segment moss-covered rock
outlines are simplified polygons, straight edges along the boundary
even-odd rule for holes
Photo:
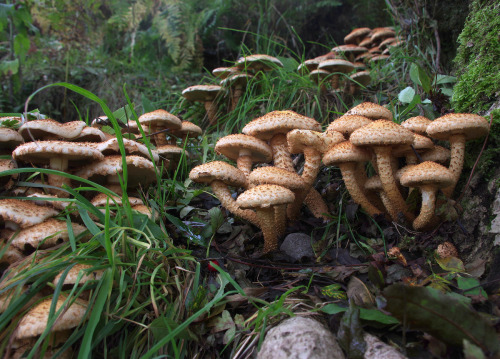
[[[496,1],[482,0],[473,0],[470,6],[470,12],[463,30],[458,39],[459,46],[455,60],[455,65],[459,79],[455,87],[452,101],[456,112],[470,112],[477,113],[487,111],[500,95],[500,20],[500,3]]]

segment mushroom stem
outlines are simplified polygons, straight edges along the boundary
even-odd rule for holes
[[[447,187],[442,190],[445,196],[449,198],[452,196],[453,192],[458,181],[463,167],[465,148],[465,141],[466,143],[465,135],[461,134],[456,134],[449,137],[450,146],[450,156],[451,156],[449,168],[453,176],[453,184]]]
[[[371,203],[362,189],[359,184],[356,178],[356,171],[357,163],[351,162],[346,163],[338,163],[338,167],[340,168],[343,180],[346,187],[353,200],[357,203],[372,217],[383,212]]]
[[[57,170],[62,172],[66,172],[68,168],[68,159],[61,157],[54,157],[50,159],[49,167],[52,169]],[[62,176],[49,174],[47,177],[48,179],[48,184],[52,186],[62,188],[63,185],[67,185],[70,186],[71,182],[69,178]],[[64,191],[52,189],[49,189],[49,193],[56,195],[60,197],[69,197],[68,193]]]
[[[339,89],[340,85],[339,83],[340,79],[340,75],[335,73],[331,75],[331,79],[330,81],[332,88],[336,90]]]
[[[234,214],[250,222],[256,226],[260,228],[260,222],[257,217],[255,213],[251,210],[246,210],[242,209],[237,205],[230,192],[227,185],[223,181],[215,180],[210,183],[213,192],[218,199],[221,203],[221,205]]]
[[[284,233],[286,228],[286,216],[287,206],[288,205],[285,204],[281,205],[276,205],[275,208],[275,223],[277,235],[277,237],[281,237]],[[294,193],[295,195],[295,190]]]
[[[215,102],[216,101],[207,101],[203,103],[207,114],[207,117],[209,121],[209,125],[215,125],[217,122],[217,117],[218,107]]]
[[[420,212],[417,218],[413,222],[413,228],[416,230],[422,230],[426,228],[429,224],[434,216],[435,210],[436,194],[436,190],[435,186],[431,186],[422,186],[420,187],[422,194],[422,203]]]
[[[244,93],[243,88],[244,87],[236,86],[233,91],[233,95],[231,99],[231,111],[234,111],[236,108],[240,98],[243,94]]]
[[[250,151],[243,149],[239,151],[239,155],[236,161],[237,163],[237,168],[241,170],[245,175],[247,178],[250,173],[252,169],[252,165],[253,163]]]
[[[398,188],[394,175],[391,163],[391,151],[392,147],[388,146],[374,146],[374,151],[376,155],[376,164],[383,189],[391,203],[390,208],[387,208],[391,217],[394,221],[398,221],[399,212],[402,212],[405,218],[410,222],[414,220],[414,215],[407,210],[406,204]]]
[[[276,250],[278,247],[278,230],[276,224],[274,220],[275,214],[275,209],[272,207],[267,207],[263,208],[257,208],[256,211],[258,221],[264,237],[264,248],[263,253],[267,253]]]
[[[320,193],[314,188],[310,188],[310,189],[305,198],[304,202],[314,216],[314,217],[322,219],[327,222],[332,219],[328,216],[329,211],[328,207]]]
[[[167,141],[165,132],[158,132],[160,131],[164,129],[165,128],[160,128],[156,126],[152,126],[151,129],[152,132],[156,134],[153,135],[155,146],[161,146],[169,144],[169,141]]]
[[[303,171],[301,176],[304,180],[308,188],[312,186],[317,177],[320,168],[321,160],[321,153],[314,148],[309,147],[305,147],[303,151],[305,160],[304,165]]]
[[[290,171],[295,171],[290,153],[288,149],[288,145],[287,140],[285,134],[277,134],[272,137],[270,143],[273,154],[273,162],[276,167],[286,169]]]

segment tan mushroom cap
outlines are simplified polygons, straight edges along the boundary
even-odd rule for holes
[[[443,258],[454,257],[458,258],[459,256],[458,250],[456,248],[451,242],[447,241],[443,243],[438,245],[437,249],[436,250],[436,254],[438,254],[440,258]]]
[[[371,37],[372,41],[375,42],[380,41],[389,37],[394,37],[395,33],[395,31],[393,29],[389,28],[381,28],[377,29],[373,29]]]
[[[297,71],[298,69],[299,73],[304,74],[311,72],[314,70],[316,70],[321,60],[322,59],[315,58],[314,59],[310,59],[306,60],[298,66]]]
[[[111,135],[105,133],[99,129],[98,128],[86,126],[82,130],[79,135],[71,139],[72,142],[102,142],[107,140]]]
[[[355,61],[363,61],[365,62],[373,57],[374,55],[368,51],[359,55],[355,58]]]
[[[445,167],[434,162],[428,161],[412,166],[405,170],[400,179],[401,184],[406,187],[418,187],[426,185],[434,185],[438,188],[446,187],[450,185],[453,180],[451,172]]]
[[[289,171],[285,169],[272,166],[267,166],[265,167],[260,167],[253,170],[248,177],[248,181],[253,185],[272,184],[282,186],[291,190],[297,190],[304,189],[306,185],[300,175],[295,172]]]
[[[231,75],[224,79],[220,82],[221,86],[226,87],[245,87],[248,83],[248,82],[252,80],[254,76],[250,74],[244,73],[236,73],[238,74]]]
[[[244,173],[240,170],[225,162],[218,161],[211,162],[196,166],[190,172],[189,177],[193,182],[210,184],[212,182],[216,180],[221,181],[227,185],[235,187],[245,187],[247,182]]]
[[[363,86],[368,86],[366,85],[370,84],[371,79],[370,72],[368,71],[361,71],[350,75],[350,78]]]
[[[239,58],[236,62],[235,66],[241,69],[248,69],[256,71],[267,71],[271,70],[275,67],[284,67],[281,61],[275,57],[269,55],[261,54],[255,54],[248,56]]]
[[[409,118],[408,119],[402,122],[401,121],[401,126],[411,131],[420,135],[426,135],[426,131],[427,127],[432,121],[429,119],[423,116],[417,116]]]
[[[43,192],[36,192],[26,195],[30,198],[33,198],[32,202],[40,206],[48,206],[52,207],[57,210],[62,211],[73,202],[65,200],[55,195],[47,194]],[[35,198],[44,198],[38,200]]]
[[[329,166],[334,165],[339,163],[352,162],[367,162],[371,160],[371,153],[365,149],[358,146],[353,145],[350,141],[344,141],[333,146],[329,151],[325,153],[322,160],[325,165]]]
[[[371,46],[372,42],[372,40],[370,36],[366,36],[360,41],[359,46],[368,48],[369,47]]]
[[[330,72],[320,69],[313,69],[315,70],[311,70],[309,74],[309,77],[314,83],[319,84],[327,77],[330,75]]]
[[[4,239],[0,239],[0,250],[2,254],[0,258],[0,264],[7,264],[9,265],[18,261],[26,257],[24,254],[16,248],[10,245],[8,245]],[[7,299],[3,292],[0,296],[0,313],[3,313],[6,309],[5,305],[9,305],[3,300]]]
[[[439,146],[435,145],[433,148],[428,151],[427,151],[421,155],[423,161],[429,161],[436,162],[442,164],[443,164],[447,163],[450,159],[451,155],[450,150],[441,146]]]
[[[52,139],[57,138],[66,139],[71,139],[78,136],[86,125],[85,121],[74,121],[63,123],[58,122],[52,119],[41,119],[27,122],[20,127],[18,131],[25,141],[32,141],[32,136],[36,140],[42,140],[48,137]]]
[[[17,167],[16,162],[13,161],[9,159],[0,159],[0,173],[6,171],[14,169],[18,168]],[[0,175],[0,186],[5,186],[11,178],[16,178],[19,176],[16,174],[9,176],[4,176]]]
[[[301,129],[296,129],[291,131],[287,135],[287,139],[289,151],[294,154],[303,153],[308,148],[313,149],[321,153],[325,152],[334,145],[345,140],[344,136],[340,132],[334,131],[321,132]]]
[[[347,138],[356,130],[373,122],[374,121],[364,116],[358,115],[345,115],[338,118],[331,122],[327,128],[327,131],[336,131],[341,133]]]
[[[284,111],[272,111],[263,116],[249,122],[242,130],[243,133],[249,135],[254,136],[263,140],[269,140],[276,134],[285,134],[294,129],[307,129],[315,131],[321,131],[321,124],[314,119],[306,116],[301,115],[293,111],[286,110]]]
[[[219,67],[212,70],[212,74],[216,77],[221,79],[221,80],[226,78],[229,76],[240,72],[240,69],[236,67]]]
[[[419,153],[433,148],[434,144],[430,138],[414,133],[414,139],[412,145],[404,145],[396,147],[393,152],[393,155],[397,157],[404,156],[411,154],[415,154],[411,146]]]
[[[332,59],[328,60],[325,60],[320,62],[318,66],[318,69],[329,71],[331,73],[339,72],[344,73],[349,73],[354,70],[354,65],[349,61],[341,59]]]
[[[384,62],[390,57],[389,55],[385,55],[381,54],[382,55],[376,55],[370,58],[369,61],[371,63]]]
[[[182,121],[182,126],[180,129],[171,131],[171,134],[181,138],[190,137],[196,137],[201,136],[203,132],[201,128],[195,124],[189,121]]]
[[[16,130],[9,128],[4,127],[0,127],[0,150],[12,150],[24,142],[23,137]]]
[[[270,146],[265,142],[253,136],[242,134],[233,134],[221,138],[216,142],[215,150],[218,154],[223,155],[232,160],[237,160],[243,152],[244,154],[251,157],[253,163],[266,163],[272,161],[272,151]]]
[[[222,91],[222,87],[218,85],[195,85],[187,88],[182,91],[182,96],[188,100],[191,101],[209,102],[214,100]]]
[[[130,140],[123,137],[123,143],[126,155],[138,155],[150,159],[149,149],[143,144],[136,141]],[[104,142],[97,144],[96,147],[103,155],[107,156],[120,154],[120,150],[117,138],[112,138]],[[151,151],[154,160],[156,163],[159,159],[158,153],[154,150]]]
[[[120,205],[124,202],[122,202],[122,197],[118,196],[108,196],[108,195],[104,193],[100,193],[94,197],[91,201],[92,205],[99,207],[104,206],[109,202],[110,205]],[[131,206],[133,206],[138,205],[143,203],[141,199],[136,197],[128,197],[129,202]]]
[[[0,217],[5,221],[10,221],[18,224],[22,228],[29,227],[40,223],[51,217],[55,216],[59,213],[54,209],[49,207],[36,205],[30,201],[26,201],[15,199],[0,199]]]
[[[378,120],[358,129],[351,134],[350,140],[354,145],[359,146],[396,145],[400,145],[404,144],[411,145],[414,139],[414,134],[410,131],[393,122],[384,120]]]
[[[146,158],[134,155],[126,156],[126,160],[128,177],[128,186],[133,187],[139,185],[139,184],[146,185],[156,180],[154,164]],[[114,176],[118,173],[123,173],[122,160],[122,156],[108,156],[101,161],[90,164],[83,167],[76,171],[74,175],[87,179],[96,180],[100,177],[109,177]]]
[[[268,208],[276,205],[280,205],[292,203],[295,198],[295,196],[292,191],[282,186],[267,184],[262,184],[254,187],[244,192],[237,198],[236,202],[241,208],[248,209]]]
[[[390,44],[398,40],[394,37],[392,36],[385,39],[379,44],[379,48],[383,50],[384,49]]]
[[[60,242],[65,242],[69,240],[69,236],[67,222],[51,218],[41,223],[24,229],[23,229],[16,235],[12,241],[12,245],[23,251],[28,246],[35,248],[48,248],[54,246]],[[80,236],[87,228],[76,223],[71,223],[72,230],[75,236]]]
[[[151,112],[145,113],[141,115],[138,119],[142,126],[151,126],[157,128],[165,128],[178,129],[182,127],[181,121],[178,117],[162,109],[158,109]]]
[[[347,45],[342,45],[335,47],[331,49],[332,52],[341,53],[350,53],[354,55],[366,52],[369,50],[365,47],[349,44]]]
[[[368,102],[364,102],[348,110],[344,115],[358,115],[366,117],[373,120],[384,119],[392,122],[393,117],[390,111],[384,107],[374,103]]]
[[[371,29],[367,27],[363,27],[361,28],[357,28],[352,30],[349,34],[344,37],[344,43],[347,44],[356,44],[360,42],[359,40],[371,33]]]
[[[105,270],[97,270],[89,271],[89,269],[93,268],[93,265],[78,263],[73,266],[68,272],[65,278],[64,277],[63,285],[71,284],[75,284],[77,280],[79,273],[83,272],[81,277],[78,283],[81,285],[89,281],[95,280],[99,280],[102,276]],[[53,281],[53,285],[57,286],[62,277],[63,271],[56,276]]]
[[[49,317],[49,313],[52,302],[52,298],[48,298],[38,304],[25,314],[19,323],[16,331],[15,338],[20,339],[34,337],[40,335],[45,331]],[[78,300],[69,306],[55,322],[51,329],[52,332],[70,329],[78,326],[84,318],[88,303],[87,303],[82,300]],[[62,307],[64,303],[64,298],[59,297],[55,306],[56,311]]]
[[[489,122],[483,117],[475,114],[455,113],[450,113],[434,120],[427,128],[427,134],[431,137],[441,140],[447,140],[450,136],[459,134],[464,135],[466,140],[476,139],[485,136],[489,130]]]
[[[38,141],[36,142],[28,142],[17,147],[13,152],[13,158],[19,160],[27,162],[44,163],[50,163],[51,159],[55,158],[60,159],[66,159],[73,162],[88,162],[102,159],[104,156],[92,143],[85,143],[62,141]]]

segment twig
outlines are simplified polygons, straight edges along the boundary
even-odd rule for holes
[[[436,57],[435,62],[436,70],[439,71],[440,71],[440,58],[441,46],[440,39],[438,31],[438,28],[437,23],[434,27],[434,34],[436,41]]]

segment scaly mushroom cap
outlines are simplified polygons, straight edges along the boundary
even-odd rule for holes
[[[181,157],[183,152],[188,156],[187,152],[182,149],[182,148],[175,145],[162,145],[164,146],[159,146],[156,148],[156,152],[157,152],[160,158],[164,158],[168,159],[177,160]]]
[[[402,122],[401,121],[401,126],[417,134],[425,136],[427,127],[432,121],[427,118],[423,116],[415,116],[417,117],[412,117]]]
[[[401,157],[409,155],[414,155],[414,152],[411,146],[419,153],[433,148],[434,144],[430,138],[415,133],[413,142],[410,147],[410,145],[404,145],[396,147],[393,152],[393,155],[397,157]]]
[[[256,71],[267,71],[271,70],[276,67],[284,67],[281,61],[275,57],[263,54],[255,54],[249,56],[243,57],[238,59],[235,65],[238,69],[246,69]]]
[[[405,170],[400,179],[402,185],[406,187],[418,187],[431,184],[435,185],[438,188],[442,188],[451,184],[452,180],[450,171],[445,167],[434,162],[426,161],[417,165],[411,166]]]
[[[371,160],[371,153],[365,149],[354,145],[349,141],[344,141],[334,146],[328,151],[324,154],[323,159],[323,163],[328,166],[335,165],[339,163],[352,162],[367,162]]]
[[[82,130],[78,136],[71,139],[71,142],[100,142],[98,143],[105,141],[111,137],[108,136],[113,136],[105,133],[98,128],[86,126]]]
[[[371,47],[372,43],[372,41],[371,36],[366,36],[360,41],[359,46],[368,48]]]
[[[364,102],[348,110],[344,115],[358,115],[366,117],[373,120],[384,119],[392,122],[393,117],[391,112],[383,106],[369,102]]]
[[[254,76],[250,74],[244,73],[237,73],[226,78],[220,82],[221,86],[230,88],[232,87],[237,88],[241,88],[246,87],[247,84],[252,80]]]
[[[355,58],[355,61],[361,61],[366,63],[367,61],[371,59],[374,55],[368,51],[359,55]]]
[[[17,160],[28,162],[33,162],[39,164],[48,164],[52,158],[66,159],[74,164],[85,162],[100,160],[105,157],[92,143],[85,143],[62,141],[38,141],[36,142],[28,142],[17,147],[13,152],[13,158]]]
[[[239,69],[236,67],[219,67],[212,70],[212,74],[216,77],[222,80],[234,74],[240,73],[240,69]]]
[[[16,130],[9,128],[4,127],[0,127],[0,150],[6,150],[11,151],[24,142],[23,138]]]
[[[27,122],[20,127],[18,131],[25,141],[31,141],[33,137],[36,140],[43,140],[47,138],[53,139],[55,138],[59,138],[67,140],[77,137],[82,131],[86,124],[84,121],[73,121],[65,123],[60,123],[52,119],[42,119],[40,120],[35,120]]]
[[[336,131],[341,133],[348,139],[352,133],[356,130],[373,122],[374,121],[364,116],[358,115],[345,115],[338,118],[329,124],[326,131]]]
[[[344,43],[347,44],[359,44],[360,40],[364,38],[366,36],[371,33],[371,29],[366,27],[362,27],[364,28],[357,28],[352,30],[349,34],[344,37]]]
[[[450,150],[441,146],[439,146],[435,145],[433,148],[428,151],[427,151],[421,155],[423,161],[429,161],[436,162],[442,164],[443,164],[447,163],[450,159]]]
[[[378,29],[374,29],[372,30],[372,34],[371,36],[372,42],[379,42],[386,38],[393,37],[395,36],[395,32],[393,29],[389,28],[380,28]]]
[[[321,131],[321,124],[314,119],[306,116],[301,115],[293,111],[286,110],[284,111],[272,111],[263,116],[249,122],[242,130],[243,133],[249,135],[254,136],[263,140],[269,140],[276,134],[285,134],[294,129],[306,129],[316,131]]]
[[[282,186],[289,189],[293,191],[298,190],[304,189],[306,185],[301,176],[294,172],[284,169],[272,166],[267,166],[254,169],[249,175],[248,180],[252,186],[253,185],[272,184]]]
[[[150,159],[148,148],[143,144],[129,139],[123,138],[123,143],[126,155],[138,155]],[[104,142],[97,144],[96,147],[103,155],[107,156],[120,154],[120,150],[117,138],[112,138]],[[152,150],[153,159],[156,163],[159,159],[158,153],[154,150]]]
[[[192,138],[200,136],[203,132],[201,128],[193,123],[189,121],[182,121],[182,126],[180,129],[171,131],[171,134],[177,137],[179,137],[183,139],[186,138]]]
[[[379,44],[379,48],[383,50],[390,44],[395,41],[397,41],[398,40],[394,37],[389,37],[385,39]]]
[[[80,286],[81,285],[89,281],[95,280],[99,280],[102,276],[104,271],[100,270],[88,271],[93,267],[92,265],[84,264],[79,263],[74,265],[68,272],[65,278],[62,285],[75,284],[78,276],[80,272],[83,272],[79,282]],[[63,271],[54,278],[53,282],[54,286],[57,286],[62,277]]]
[[[180,129],[182,125],[181,120],[176,116],[162,109],[158,109],[151,112],[145,113],[141,115],[138,119],[142,126],[145,127],[149,126],[157,128],[161,128]]]
[[[16,162],[13,161],[9,159],[0,159],[0,173],[6,171],[11,170],[17,168]],[[12,178],[16,178],[19,176],[16,174],[9,176],[4,176],[0,175],[0,186],[5,186],[10,180],[12,176]]]
[[[189,177],[193,182],[210,184],[212,182],[216,180],[221,181],[227,185],[235,187],[246,187],[247,180],[243,172],[229,164],[221,161],[215,161],[196,166],[190,172]]]
[[[314,83],[318,84],[321,84],[324,79],[330,75],[330,72],[320,69],[314,69],[309,72],[309,77]]]
[[[332,48],[331,51],[337,53],[342,53],[347,54],[349,53],[354,55],[366,52],[369,50],[365,47],[350,44],[346,45],[342,45]]]
[[[65,242],[69,240],[69,236],[67,224],[65,221],[58,220],[51,218],[42,223],[23,229],[16,235],[12,241],[12,245],[22,250],[25,250],[26,246],[30,246],[34,248],[49,248],[61,242]],[[77,236],[84,232],[87,228],[76,223],[72,223],[71,225],[74,235]]]
[[[52,297],[41,302],[30,310],[20,321],[17,328],[15,338],[20,339],[34,337],[40,335],[45,331],[49,317],[48,317],[52,302]],[[65,330],[73,328],[79,325],[83,319],[87,308],[88,303],[82,304],[83,300],[78,300],[69,306],[55,322],[51,329],[52,332]],[[55,311],[59,310],[64,303],[65,298],[59,298],[55,306]]]
[[[108,196],[108,195],[104,193],[100,193],[94,197],[91,201],[92,205],[96,206],[94,207],[99,207],[104,206],[109,202],[110,205],[122,205],[122,197],[118,196]],[[128,197],[129,202],[131,206],[142,204],[142,200],[140,198],[134,197]]]
[[[251,157],[252,162],[257,163],[266,163],[272,161],[272,151],[269,145],[265,142],[253,136],[242,134],[232,134],[219,139],[216,144],[215,150],[219,155],[223,155],[232,160],[236,160],[240,157],[242,153]]]
[[[464,135],[466,140],[473,140],[485,136],[489,130],[489,123],[484,117],[474,114],[454,113],[450,113],[434,120],[427,128],[427,133],[430,137],[441,140],[448,140],[450,136],[460,134]]]
[[[368,71],[361,71],[350,75],[350,78],[363,86],[367,86],[370,82],[371,81],[370,72]]]
[[[237,204],[242,208],[250,209],[267,208],[272,206],[292,203],[295,197],[292,191],[282,186],[266,184],[256,186],[242,193],[237,199]]]
[[[320,62],[318,66],[318,69],[323,70],[325,70],[331,73],[341,72],[342,73],[349,73],[354,70],[354,65],[350,62],[346,60],[340,59],[331,59],[329,60],[325,60]]]
[[[182,96],[188,100],[194,102],[198,101],[203,102],[210,102],[214,100],[222,91],[222,87],[218,85],[195,85],[187,88],[182,91]]]
[[[393,122],[384,120],[377,120],[354,131],[350,136],[350,140],[355,146],[403,145],[403,144],[412,145],[414,138],[414,134],[410,131]]]
[[[309,59],[300,64],[297,69],[299,73],[304,75],[305,74],[312,72],[314,70],[316,70],[321,60],[322,59],[313,58],[315,59]]]
[[[14,222],[22,228],[29,227],[40,223],[51,217],[55,216],[59,213],[54,209],[49,207],[36,205],[30,201],[26,201],[14,199],[2,199],[0,202],[0,217],[5,221],[9,221]]]
[[[380,55],[376,55],[370,58],[369,61],[370,63],[375,64],[379,62],[385,62],[391,56],[382,54]]]

